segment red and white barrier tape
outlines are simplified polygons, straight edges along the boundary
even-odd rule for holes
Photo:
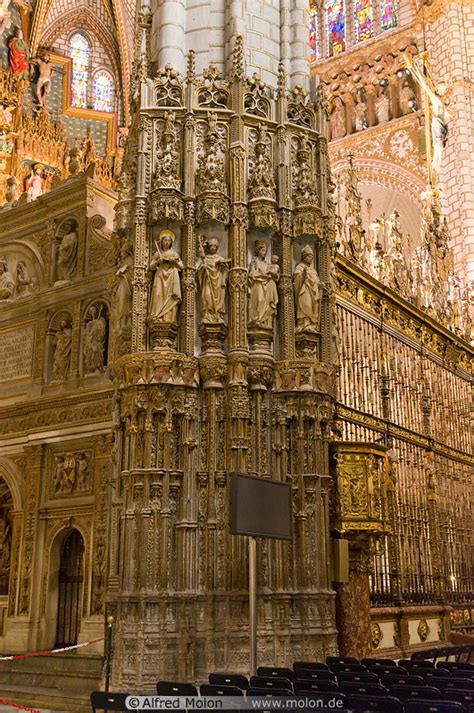
[[[4,656],[0,656],[0,661],[8,661],[27,658],[31,657],[35,657],[49,655],[72,650],[87,646],[104,641],[107,637],[102,637],[97,639],[86,642],[79,644],[46,651],[28,653],[16,655]],[[28,710],[34,710],[32,709],[25,709]]]
[[[27,711],[31,713],[42,713],[39,709],[28,707],[21,705],[0,697],[0,704],[12,707],[20,710]]]

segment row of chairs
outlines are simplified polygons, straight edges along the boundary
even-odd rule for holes
[[[413,659],[396,662],[390,659],[365,659],[361,661],[350,657],[330,657],[324,662],[295,662],[292,669],[279,667],[258,667],[257,676],[247,677],[239,674],[211,673],[208,684],[203,684],[198,688],[192,684],[181,682],[159,681],[156,687],[158,695],[174,696],[224,696],[243,697],[262,696],[266,697],[299,696],[315,697],[326,703],[337,701],[338,709],[349,708],[357,713],[361,711],[377,711],[381,713],[458,713],[465,711],[474,712],[474,665],[462,662],[441,661],[435,666],[433,662]],[[94,712],[99,709],[120,710],[120,694],[105,694],[95,693],[90,697]],[[107,706],[100,705],[99,697],[108,695]]]

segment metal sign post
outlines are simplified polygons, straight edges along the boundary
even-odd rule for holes
[[[249,571],[249,627],[250,649],[250,671],[251,675],[257,675],[257,541],[255,537],[249,537],[248,559]]]

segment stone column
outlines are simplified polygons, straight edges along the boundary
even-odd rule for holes
[[[338,644],[340,655],[361,658],[369,656],[371,652],[371,642],[370,593],[369,581],[370,565],[371,560],[368,541],[357,543],[351,543],[349,550],[349,582],[336,584],[336,624],[338,632]]]

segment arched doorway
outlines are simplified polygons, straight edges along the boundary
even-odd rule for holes
[[[56,637],[55,646],[64,646],[73,645],[77,643],[81,619],[81,610],[83,579],[83,561],[84,543],[81,535],[75,528],[65,538],[61,547],[58,588],[58,605]]]

